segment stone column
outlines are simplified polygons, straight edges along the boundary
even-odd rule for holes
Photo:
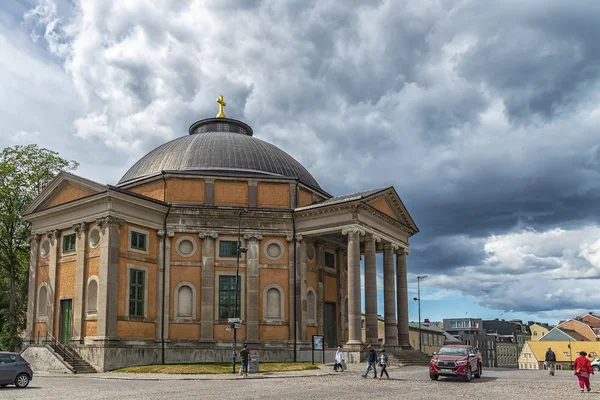
[[[215,245],[215,241],[218,237],[217,232],[202,232],[198,234],[202,242],[202,277],[201,300],[201,337],[200,341],[205,342],[214,342],[214,286],[215,282],[214,269]]]
[[[296,328],[296,321],[295,314],[296,300],[294,295],[295,291],[295,283],[296,281],[295,276],[296,272],[294,268],[295,266],[295,260],[294,255],[295,243],[293,235],[287,235],[286,239],[288,243],[288,279],[289,281],[288,286],[288,290],[289,306],[288,311],[289,319],[288,317],[289,325],[289,341],[293,341],[294,338],[298,339]]]
[[[30,245],[30,255],[29,272],[28,291],[27,314],[26,340],[34,341],[35,329],[35,323],[37,312],[37,270],[39,253],[40,239],[40,235],[35,234],[31,236]]]
[[[306,263],[307,255],[307,244],[301,235],[297,235],[297,244],[299,241],[299,263],[298,261],[299,269],[299,278],[300,300],[300,310],[301,320],[299,321],[300,329],[300,341],[307,341],[307,267]]]
[[[85,266],[87,251],[87,224],[84,222],[73,226],[76,233],[76,261],[75,284],[75,291],[73,305],[73,334],[70,342],[81,343],[83,340],[82,334],[83,328],[83,324],[85,309],[84,291],[85,283]]]
[[[407,278],[406,257],[409,251],[404,249],[399,249],[396,254],[396,281],[397,301],[398,319],[397,323],[398,339],[398,345],[404,347],[410,348],[409,331],[408,297]]]
[[[398,332],[396,326],[396,308],[394,266],[394,251],[390,243],[385,243],[384,246],[383,272],[384,294],[384,301],[385,345],[390,346],[396,346],[398,342],[397,337]]]
[[[56,336],[54,330],[55,315],[54,310],[55,306],[56,274],[58,253],[60,245],[60,231],[56,230],[53,230],[46,233],[50,241],[50,249],[48,265],[48,286],[47,295],[46,330],[50,335]]]
[[[348,235],[348,324],[349,332],[348,345],[358,345],[362,344],[361,318],[361,293],[360,270],[360,235],[359,230],[355,228],[341,230],[342,233]]]
[[[164,240],[165,230],[157,230],[158,250],[158,259],[156,283],[156,319],[157,323],[155,324],[156,328],[156,337],[157,341],[161,341],[163,332],[163,325],[159,322],[163,320],[162,306],[162,302],[164,293],[164,283],[163,278],[165,250],[164,244],[165,244]]]
[[[344,288],[346,288],[344,284],[346,275],[345,273],[344,252],[343,248],[336,251],[336,268],[338,287],[337,299],[338,309],[338,322],[337,320],[339,344],[345,342],[345,328],[347,311],[345,307],[345,301],[346,297]]]
[[[96,220],[101,232],[99,276],[97,327],[97,336],[94,340],[105,341],[118,340],[117,333],[117,316],[118,308],[119,260],[120,230],[124,223],[123,220],[110,216]]]
[[[316,318],[318,335],[324,335],[324,274],[325,252],[325,242],[318,240],[315,244],[317,255],[317,302],[317,313]],[[327,343],[331,348],[334,344]]]
[[[377,303],[377,284],[376,261],[376,239],[372,234],[367,234],[364,244],[365,258],[364,267],[365,265],[365,301],[366,339],[367,343],[372,343],[376,345],[378,342],[378,326]]]
[[[174,232],[167,230],[165,240],[164,256],[165,260],[164,283],[164,305],[165,303],[164,313],[162,321],[164,329],[164,339],[169,339],[170,315],[170,295],[171,291],[170,278],[171,277],[170,272],[171,266],[170,262],[171,254],[171,241],[174,236]],[[160,303],[161,308],[163,303]]]
[[[259,339],[259,249],[260,245],[259,241],[263,239],[261,234],[245,234],[244,238],[247,242],[248,250],[246,254],[246,342],[252,343],[258,343]]]

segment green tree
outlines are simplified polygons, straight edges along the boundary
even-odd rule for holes
[[[31,233],[29,224],[23,219],[22,214],[25,209],[57,175],[61,171],[74,170],[79,165],[74,161],[69,161],[62,158],[55,152],[32,145],[4,148],[0,154],[0,345],[2,349],[16,350],[22,344],[18,333],[25,329],[28,283],[29,250]]]

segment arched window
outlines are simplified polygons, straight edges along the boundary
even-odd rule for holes
[[[87,314],[97,314],[97,304],[98,284],[97,277],[93,276],[88,279],[87,293],[86,302],[86,306]]]
[[[308,289],[307,298],[307,319],[309,323],[315,323],[316,321],[316,299],[314,291],[312,289]]]
[[[182,319],[196,319],[196,293],[194,285],[190,283],[186,282],[181,282],[177,287],[175,291],[175,318]]]
[[[268,321],[280,321],[284,319],[284,293],[281,287],[275,284],[265,286],[263,293],[263,320]]]
[[[46,316],[47,312],[47,287],[46,283],[42,283],[39,288],[38,291],[38,302],[37,306],[38,313],[37,313],[39,317],[43,317]]]

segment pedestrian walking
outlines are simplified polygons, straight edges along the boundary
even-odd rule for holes
[[[588,393],[591,391],[590,382],[590,375],[593,375],[594,373],[593,369],[589,360],[586,356],[588,354],[584,351],[580,351],[580,356],[576,358],[573,365],[575,372],[573,373],[577,376],[580,390],[583,394],[584,390],[584,386]]]
[[[387,367],[389,366],[389,358],[385,352],[385,349],[381,349],[381,354],[379,359],[379,363],[381,368],[381,371],[379,379],[380,380],[382,379],[384,372],[388,380],[390,379],[389,375],[387,371]]]
[[[549,375],[554,377],[555,373],[556,356],[555,354],[550,347],[549,347],[545,355],[545,361],[547,366],[549,370]]]
[[[240,352],[241,364],[240,375],[245,379],[248,375],[248,364],[250,359],[249,355],[249,351],[247,347],[247,344],[243,344],[243,348]]]
[[[378,359],[376,351],[374,350],[370,344],[369,344],[367,348],[368,349],[367,362],[367,367],[364,374],[362,376],[363,378],[367,378],[368,374],[372,367],[374,374],[373,378],[377,379],[377,371],[376,367],[377,359]]]
[[[341,344],[339,345],[336,352],[335,357],[334,371],[338,372],[338,368],[342,373],[344,369],[344,357]]]

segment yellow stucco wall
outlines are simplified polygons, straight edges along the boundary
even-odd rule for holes
[[[40,340],[45,337],[46,333],[46,323],[44,322],[39,322],[34,324],[34,338],[33,338],[37,343],[37,339],[40,338]]]
[[[117,321],[117,334],[119,337],[142,338],[154,338],[156,331],[156,324],[154,323],[135,321]]]
[[[89,337],[87,336],[92,337],[97,336],[97,321],[95,320],[87,320],[83,322],[84,327],[83,328],[83,332],[84,336]]]
[[[91,276],[99,276],[99,268],[100,258],[98,257],[94,257],[96,258],[91,258],[87,260],[87,269],[85,278],[85,282],[87,282],[87,279]]]
[[[244,206],[248,205],[248,182],[228,181],[217,181],[214,182],[214,205],[225,205]]]
[[[299,189],[299,194],[298,203],[299,207],[310,205],[312,202],[312,193],[309,192],[303,189]]]
[[[318,293],[317,276],[316,272],[311,271],[307,271],[307,288],[311,288],[314,290],[315,294],[315,299],[319,298],[318,297]]]
[[[259,272],[259,321],[263,320],[264,302],[264,290],[266,286],[273,284],[279,285],[283,291],[284,303],[283,316],[284,320],[288,321],[288,311],[289,307],[288,290],[289,275],[287,269],[261,269]],[[288,339],[286,334],[286,338],[281,338],[281,340]]]
[[[312,341],[312,337],[313,335],[317,335],[318,331],[318,328],[316,327],[308,326],[307,329],[307,339],[308,341]]]
[[[126,253],[131,254],[139,256],[141,254],[147,257],[152,258],[157,258],[158,241],[157,230],[133,224],[125,223],[123,227],[120,230],[120,253]],[[147,238],[148,242],[148,254],[144,254],[139,252],[131,251],[128,250],[129,234],[129,228],[137,228],[143,231],[148,231],[148,236]]]
[[[201,324],[193,324],[170,324],[169,331],[169,339],[200,339],[200,330]]]
[[[333,277],[325,275],[324,280],[324,301],[328,302],[337,303],[337,295],[338,291],[337,284],[337,279]]]
[[[156,318],[156,289],[157,285],[156,276],[156,265],[144,262],[124,258],[120,258],[119,263],[119,274],[118,297],[118,316],[129,317],[126,313],[126,303],[128,299],[126,295],[126,291],[128,283],[127,264],[131,264],[135,266],[140,266],[147,267],[147,303],[146,318],[151,319]]]
[[[540,339],[544,336],[549,332],[549,330],[543,326],[536,324],[534,324],[530,326],[531,335],[531,339],[532,341],[536,341]]]
[[[257,187],[258,197],[258,206],[261,207],[284,208],[290,208],[290,184],[268,183],[258,183]]]
[[[215,340],[233,340],[233,331],[225,331],[225,328],[229,328],[229,324],[213,324],[213,335]],[[241,329],[237,329],[237,339],[239,343],[245,340],[246,336],[246,327],[243,323]]]
[[[45,267],[39,267],[37,268],[36,281],[36,291],[38,287],[39,289],[40,284],[44,282],[47,283],[49,282],[48,277],[48,268],[47,266]]]
[[[201,267],[179,266],[171,265],[170,288],[170,308],[169,313],[171,319],[175,319],[175,296],[177,296],[175,289],[180,283],[185,282],[191,283],[194,287],[196,291],[196,319],[201,320]],[[179,328],[172,328],[173,331]]]
[[[198,179],[175,179],[167,179],[167,201],[171,202],[189,204],[204,204],[205,194],[204,180]]]
[[[259,260],[259,264],[280,265],[287,265],[289,260],[288,252],[289,250],[287,240],[283,237],[265,236],[260,243]],[[283,248],[283,253],[278,260],[271,260],[265,256],[265,248],[270,241],[277,240]]]
[[[202,258],[201,245],[201,241],[197,234],[191,233],[175,233],[175,236],[171,240],[171,261],[194,262],[201,262]],[[187,257],[179,255],[176,248],[178,240],[184,236],[190,239],[195,243],[197,251],[192,255]]]
[[[389,216],[395,219],[397,219],[396,215],[385,198],[381,198],[377,200],[370,203],[368,204],[371,206]]]
[[[289,340],[289,328],[287,325],[281,326],[273,326],[261,325],[259,328],[259,336],[260,340]]]
[[[75,272],[76,266],[75,262],[67,262],[65,263],[61,263],[57,265],[56,276],[56,294],[55,313],[54,336],[58,337],[59,333],[60,317],[60,299],[74,299],[75,281]]]
[[[57,193],[49,203],[49,207],[55,206],[61,204],[81,198],[88,196],[92,194],[92,192],[74,185],[68,183],[64,187],[59,193]]]
[[[164,182],[162,179],[163,178],[147,183],[127,189],[136,193],[159,200],[164,202]]]

